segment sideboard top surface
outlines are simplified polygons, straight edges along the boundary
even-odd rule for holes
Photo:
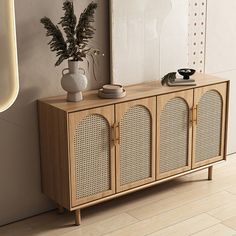
[[[66,102],[66,95],[40,99],[39,101],[47,104],[56,108],[64,111],[68,113],[78,111],[99,107],[120,103],[124,102],[138,99],[148,97],[161,95],[195,88],[220,83],[229,81],[227,79],[223,79],[215,76],[203,74],[195,74],[194,78],[197,84],[196,86],[181,86],[175,87],[161,86],[160,80],[138,84],[133,85],[125,87],[127,93],[126,97],[119,99],[105,99],[99,98],[97,94],[98,90],[93,90],[84,92],[84,100],[79,102]]]

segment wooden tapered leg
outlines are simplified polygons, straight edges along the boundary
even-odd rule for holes
[[[213,166],[212,166],[208,168],[208,180],[212,180],[213,178]]]
[[[81,223],[81,213],[80,209],[76,210],[75,211],[75,225],[79,226]]]

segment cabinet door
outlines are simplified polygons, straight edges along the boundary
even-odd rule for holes
[[[226,82],[221,84],[215,85],[195,89],[194,94],[194,115],[195,117],[193,137],[194,137],[193,148],[193,168],[196,168],[202,166],[224,159],[225,122],[226,118],[226,100],[227,86]]]
[[[157,179],[165,178],[191,169],[191,158],[192,136],[192,125],[191,121],[193,102],[193,90],[186,90],[188,91],[174,93],[163,95],[157,97],[157,169]]]
[[[112,132],[111,128],[114,123],[114,106],[109,106],[105,107],[99,108],[69,114],[69,125],[70,149],[69,151],[71,163],[71,181],[72,205],[75,206],[101,198],[115,193],[115,150],[111,140]]]
[[[116,112],[116,134],[119,140],[116,146],[116,162],[117,178],[116,180],[117,192],[119,192],[149,183],[155,180],[155,129],[156,99],[155,97],[119,104],[115,106]]]

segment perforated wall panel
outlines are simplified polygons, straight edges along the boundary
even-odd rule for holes
[[[195,69],[199,72],[204,72],[205,70],[205,51],[206,33],[206,29],[207,7],[207,0],[189,0],[189,65],[190,67]]]
[[[164,108],[161,113],[160,124],[160,173],[163,173],[180,168],[188,165],[188,140],[189,122],[188,124],[189,116],[189,111],[187,103],[181,98],[173,98],[168,102]]]
[[[221,146],[221,138],[222,116],[222,107],[223,105],[221,96],[218,92],[214,91],[207,91],[202,97],[199,103],[198,108],[198,121],[196,131],[196,152],[195,161],[198,162],[206,160],[215,157],[220,156]]]
[[[121,140],[120,147],[120,182],[121,186],[126,184],[131,183],[151,177],[151,172],[152,144],[152,121],[150,113],[145,107],[141,106],[134,106],[129,109],[124,115],[120,123],[120,136]]]
[[[110,129],[109,124],[105,118],[99,115],[89,115],[79,123],[77,127],[75,132],[76,134],[74,140],[75,159],[76,177],[76,185],[77,189],[76,193],[77,199],[97,194],[111,189],[110,185],[111,181],[110,154]]]

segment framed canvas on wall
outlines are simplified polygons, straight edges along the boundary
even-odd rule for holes
[[[111,42],[111,83],[116,84],[128,85],[138,83],[160,79],[165,74],[183,67],[189,66],[194,67],[193,63],[197,54],[192,55],[198,46],[194,44],[198,36],[194,35],[196,29],[198,31],[203,30],[195,27],[196,20],[199,21],[203,19],[196,19],[196,12],[200,10],[198,5],[196,6],[192,0],[131,0],[127,1],[123,0],[110,0]]]

